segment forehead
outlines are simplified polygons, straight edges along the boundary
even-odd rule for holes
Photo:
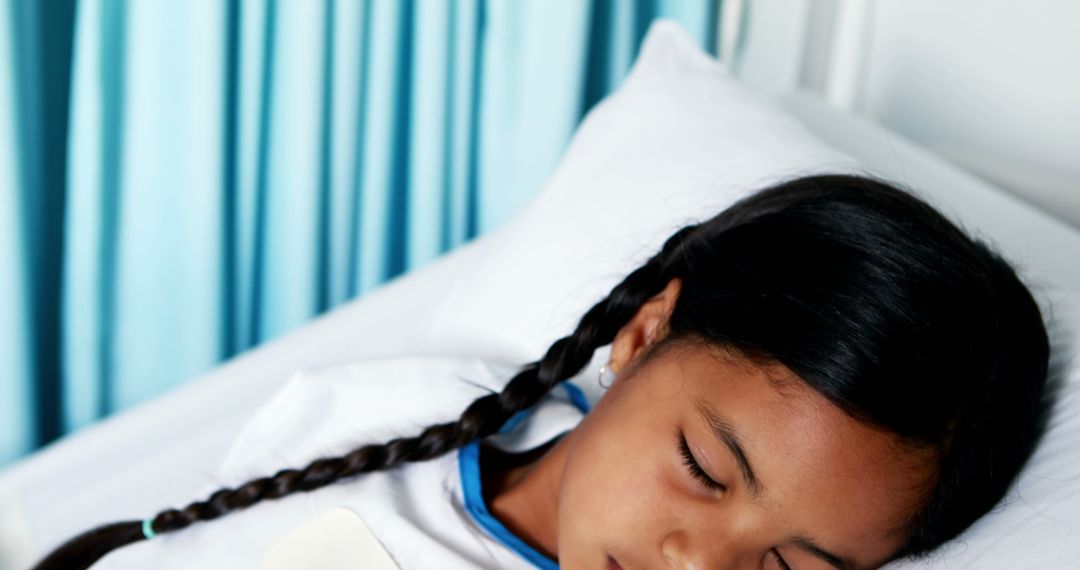
[[[900,546],[902,527],[924,498],[933,463],[931,453],[909,449],[890,434],[852,418],[780,364],[752,361],[731,352],[693,346],[676,348],[663,358],[670,372],[682,378],[677,397],[671,399],[682,421],[708,435],[702,409],[713,411],[735,432],[764,491],[760,502],[764,508],[780,515],[794,529],[823,538],[851,553],[860,547],[869,559],[868,545],[876,544],[884,557]],[[707,441],[714,453],[728,453],[720,443]]]

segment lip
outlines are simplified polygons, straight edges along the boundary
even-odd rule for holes
[[[623,570],[617,561],[612,557],[608,554],[607,561],[606,570]]]

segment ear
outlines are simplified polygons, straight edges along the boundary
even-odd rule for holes
[[[663,290],[641,305],[634,317],[619,330],[612,344],[609,368],[616,374],[624,370],[650,346],[665,337],[668,332],[668,321],[681,289],[681,279],[676,277],[670,280]]]

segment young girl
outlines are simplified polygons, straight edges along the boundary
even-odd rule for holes
[[[759,191],[700,224],[684,227],[583,316],[573,333],[554,342],[542,358],[523,367],[500,391],[477,399],[453,422],[430,426],[418,435],[370,445],[214,493],[207,499],[145,519],[102,526],[74,538],[39,563],[38,568],[86,568],[113,549],[301,491],[311,491],[370,472],[441,464],[447,453],[457,467],[450,498],[468,512],[456,521],[471,528],[418,532],[414,545],[380,534],[374,519],[366,521],[401,568],[433,567],[408,550],[443,543],[444,568],[471,566],[580,569],[713,568],[876,568],[894,559],[924,554],[963,531],[999,501],[1032,452],[1047,415],[1043,394],[1049,355],[1048,337],[1036,301],[1007,262],[911,194],[864,176],[825,175],[800,178]],[[574,422],[539,444],[513,451],[492,443],[497,435],[536,421],[538,411],[556,405],[554,387],[582,371],[598,348],[612,345],[601,381],[610,388],[591,411],[569,383],[563,399],[582,408]],[[449,538],[455,531],[485,538],[475,551]],[[386,512],[412,522],[423,516],[400,507]],[[400,483],[395,493],[424,493],[423,486]],[[387,500],[371,493],[365,501]]]

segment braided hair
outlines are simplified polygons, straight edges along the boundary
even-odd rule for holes
[[[868,176],[816,175],[785,181],[751,194],[703,223],[685,226],[667,239],[660,251],[627,276],[585,313],[571,334],[555,341],[540,359],[526,365],[498,392],[475,399],[456,421],[429,426],[418,435],[359,447],[342,456],[316,459],[302,468],[288,468],[233,488],[223,488],[185,507],[160,511],[149,523],[155,533],[176,532],[196,522],[208,521],[262,501],[319,488],[342,479],[437,457],[494,433],[515,413],[533,406],[557,384],[583,370],[597,348],[609,344],[643,304],[676,276],[684,283],[669,320],[665,342],[691,338],[733,348],[753,358],[779,362],[852,417],[887,429],[908,442],[940,451],[939,475],[923,506],[909,520],[907,542],[895,556],[921,555],[957,535],[999,501],[1030,455],[1043,428],[1048,407],[1043,396],[1049,354],[1048,339],[1038,306],[1009,264],[914,195]],[[87,568],[113,549],[145,539],[141,520],[103,525],[68,540],[35,566],[38,570]]]

